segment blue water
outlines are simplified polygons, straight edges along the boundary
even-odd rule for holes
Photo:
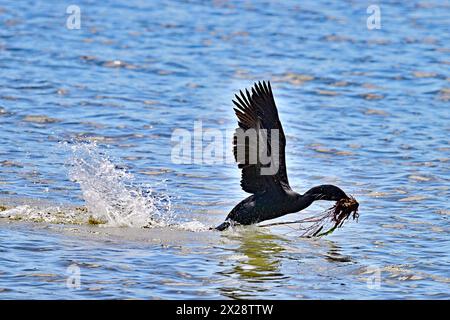
[[[368,2],[360,1],[258,1],[129,1],[120,3],[113,1],[75,1],[81,10],[81,30],[69,30],[66,25],[68,3],[57,1],[0,1],[0,208],[20,211],[20,216],[0,219],[0,299],[97,298],[179,299],[246,298],[306,299],[360,299],[449,298],[450,132],[450,3],[442,1],[381,2],[381,29],[368,30],[366,23]],[[327,238],[305,240],[291,227],[258,228],[250,227],[222,233],[208,232],[206,227],[220,223],[235,204],[247,195],[239,187],[239,172],[234,164],[174,164],[171,158],[171,135],[175,128],[193,131],[194,121],[201,120],[204,127],[228,131],[236,126],[231,100],[235,92],[259,80],[271,80],[287,140],[287,162],[290,185],[301,193],[318,184],[333,183],[356,197],[360,203],[360,223],[350,222]],[[101,226],[80,222],[74,207],[85,206],[88,199],[101,209],[130,195],[120,191],[116,197],[100,197],[120,189],[116,183],[122,169],[131,174],[133,186],[150,186],[156,198],[169,197],[171,206],[161,211],[163,215],[175,215],[174,221],[191,222],[200,228]],[[97,142],[87,163],[117,166],[106,179],[95,171],[83,175],[85,190],[80,183],[80,171],[70,174],[74,159],[86,160],[63,142],[81,141]],[[81,275],[79,288],[67,287],[70,265],[77,265]],[[311,206],[308,213],[318,213],[330,203]],[[42,213],[43,207],[59,209]]]

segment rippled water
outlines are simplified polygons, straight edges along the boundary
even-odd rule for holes
[[[81,30],[66,29],[66,4],[56,1],[0,2],[0,210],[7,209],[0,220],[0,298],[284,298],[288,299],[309,298],[449,298],[450,133],[450,24],[449,3],[442,1],[381,2],[381,30],[367,30],[367,2],[292,1],[255,3],[244,1],[180,1],[148,2],[135,0],[120,4],[113,1],[75,1],[81,9]],[[195,120],[201,120],[204,128],[231,129],[236,125],[230,100],[236,91],[262,79],[271,79],[288,142],[287,159],[291,185],[301,193],[316,184],[335,183],[360,201],[360,220],[322,239],[302,239],[295,229],[285,227],[259,228],[253,226],[223,233],[207,231],[208,227],[221,222],[231,208],[246,195],[239,187],[239,172],[232,163],[180,165],[171,162],[171,134],[175,128],[193,129]],[[71,264],[80,267],[80,289],[66,287]],[[103,217],[112,212],[108,225],[97,225],[96,213]],[[83,153],[73,149],[85,147],[76,140],[96,142]],[[319,212],[330,203],[311,206],[307,212]],[[148,226],[148,218],[158,218],[159,224]]]

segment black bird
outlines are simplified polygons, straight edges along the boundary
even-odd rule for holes
[[[339,187],[332,185],[320,185],[312,188],[302,195],[291,189],[288,179],[285,160],[285,152],[286,140],[278,114],[270,83],[262,81],[254,84],[251,93],[246,89],[245,94],[241,91],[233,102],[235,106],[234,110],[237,116],[239,125],[234,136],[233,147],[234,156],[238,166],[242,170],[241,177],[241,188],[252,195],[242,201],[233,208],[223,223],[215,229],[221,231],[233,225],[248,225],[283,216],[290,213],[298,212],[310,206],[316,200],[341,201],[346,201],[350,199]],[[262,169],[267,169],[270,163],[262,161],[261,154],[270,156],[272,163],[278,163],[278,170],[272,174],[262,174]],[[250,138],[243,138],[243,132],[247,132],[251,128],[256,134],[258,143],[250,141]],[[278,131],[278,141],[272,142],[273,128]],[[250,161],[253,152],[257,154],[256,161]],[[278,143],[278,152],[271,152],[275,148],[274,143]]]

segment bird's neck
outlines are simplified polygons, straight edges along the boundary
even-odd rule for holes
[[[315,200],[317,200],[315,196],[307,193],[303,194],[305,195],[298,195],[297,199],[296,200],[293,204],[291,211],[293,213],[300,211],[306,208],[312,204]]]

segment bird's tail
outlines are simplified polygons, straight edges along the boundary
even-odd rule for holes
[[[218,226],[214,228],[211,228],[218,231],[223,231],[227,229],[231,226],[231,223],[228,221],[226,221],[224,222]]]

